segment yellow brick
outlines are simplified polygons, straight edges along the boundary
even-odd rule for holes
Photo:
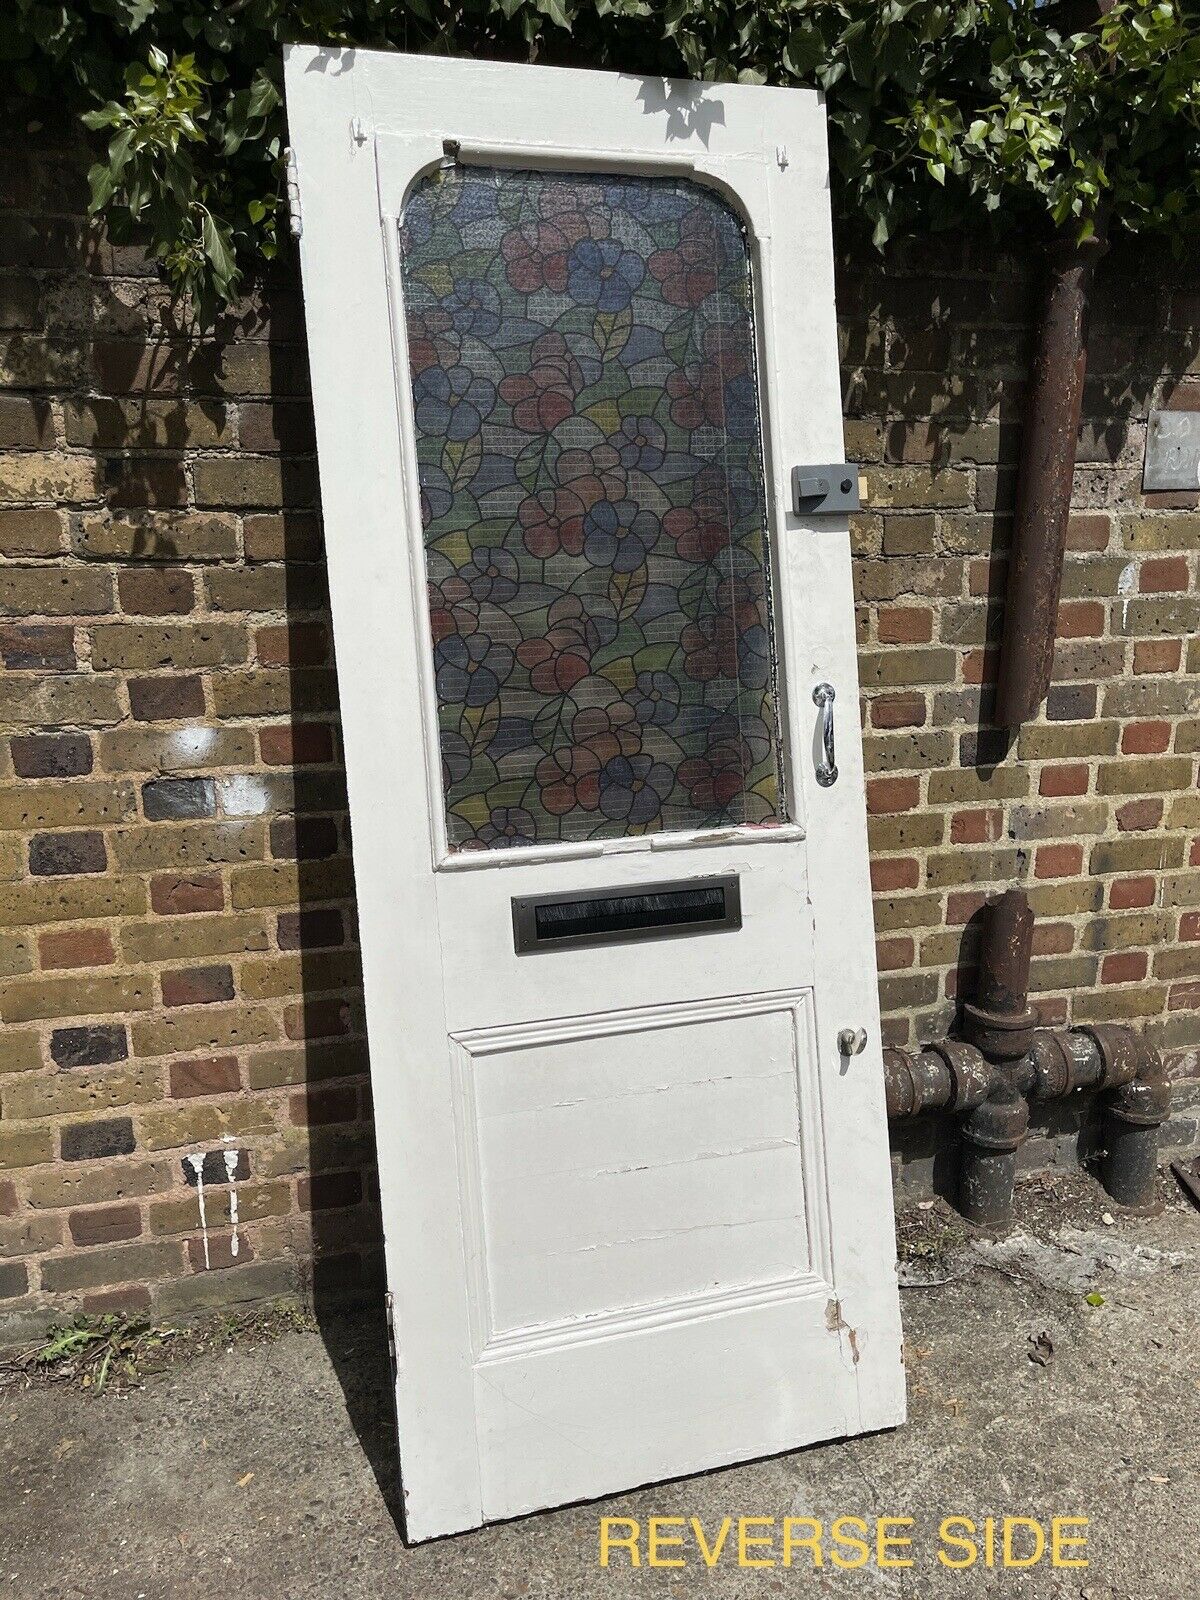
[[[22,926],[69,920],[84,920],[142,914],[146,908],[147,891],[142,879],[98,876],[94,878],[22,883],[0,886],[0,926]]]
[[[281,862],[235,869],[231,875],[233,905],[240,909],[298,904],[302,899],[309,902],[344,898],[353,893],[353,872],[349,861],[343,858],[317,862]]]
[[[210,1008],[183,1008],[179,1015],[136,1019],[132,1026],[134,1049],[139,1056],[155,1056],[197,1051],[235,1048],[244,1045],[276,1041],[279,1037],[279,1026],[273,1015],[265,1009],[227,1005]]]
[[[161,1073],[159,1068],[144,1066],[124,1066],[118,1069],[78,1069],[41,1076],[24,1076],[11,1080],[0,1093],[4,1116],[22,1120],[72,1115],[150,1102],[161,1097]]]
[[[73,976],[54,979],[19,980],[9,983],[0,994],[0,1016],[7,1022],[49,1018],[106,1015],[148,1009],[154,1004],[153,981],[149,973],[127,975]]]
[[[51,1160],[54,1154],[54,1135],[52,1129],[43,1125],[39,1127],[0,1126],[0,1169],[32,1166]]]
[[[39,782],[0,787],[0,830],[32,830],[94,826],[120,822],[136,815],[136,797],[132,784],[110,780],[101,782]]]
[[[114,852],[119,866],[128,871],[154,871],[164,869],[188,870],[213,865],[260,860],[265,852],[265,828],[262,822],[219,822],[208,824],[171,825],[161,823],[123,830],[114,837]]]
[[[156,1150],[216,1142],[226,1133],[238,1136],[271,1133],[275,1126],[270,1106],[262,1099],[240,1099],[226,1102],[207,1101],[203,1104],[184,1104],[146,1110],[139,1118],[141,1141],[146,1149]]]
[[[314,994],[361,985],[361,966],[357,952],[333,951],[282,956],[265,961],[246,961],[239,971],[239,988],[247,999],[265,999],[289,995]]]
[[[141,963],[182,960],[194,957],[266,950],[269,942],[266,928],[261,916],[217,913],[212,915],[193,915],[177,918],[123,923],[119,931],[123,958],[130,963]]]

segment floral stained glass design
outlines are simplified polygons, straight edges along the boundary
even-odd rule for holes
[[[775,821],[781,816],[763,484],[748,250],[738,219],[716,195],[687,180],[454,168],[422,183],[407,202],[401,225],[402,262],[449,844],[455,850],[500,848]]]

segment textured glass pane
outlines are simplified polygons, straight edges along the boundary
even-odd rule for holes
[[[454,168],[421,184],[404,209],[401,242],[449,839],[453,849],[495,848],[773,821],[780,811],[762,466],[747,243],[734,213],[710,191],[684,180]]]

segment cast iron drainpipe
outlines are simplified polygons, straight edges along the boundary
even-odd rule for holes
[[[1100,1168],[1101,1181],[1116,1203],[1142,1213],[1155,1210],[1158,1128],[1169,1112],[1170,1090],[1158,1050],[1128,1027],[1108,1024],[1064,1029],[1041,1029],[1026,996],[1034,920],[1023,890],[1012,889],[990,906],[981,950],[977,999],[964,1007],[964,1028],[971,1040],[943,1039],[914,1052],[890,1046],[883,1051],[888,1118],[907,1118],[936,1107],[963,1113],[958,1202],[963,1215],[976,1224],[996,1226],[1010,1222],[1018,1150],[1028,1131],[1029,1102],[1060,1098],[1089,1087],[1107,1091]]]
[[[1052,672],[1058,611],[1086,364],[1087,310],[1095,263],[1106,247],[1101,220],[1094,235],[1086,241],[1059,239],[1050,251],[1031,379],[1025,407],[994,714],[996,725],[1015,729],[1034,716],[1048,693]]]

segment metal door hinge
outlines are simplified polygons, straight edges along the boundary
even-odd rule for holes
[[[385,1304],[389,1357],[394,1376],[398,1373],[397,1349],[396,1345],[394,1319],[394,1297],[391,1291],[386,1291],[385,1296]]]
[[[297,165],[294,150],[290,146],[285,151],[286,167],[286,189],[290,231],[293,237],[299,239],[302,235],[302,215]]]
[[[860,509],[857,467],[843,463],[795,466],[792,470],[792,509],[798,515],[846,514]]]

